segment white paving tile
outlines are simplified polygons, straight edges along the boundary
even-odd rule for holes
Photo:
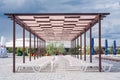
[[[12,58],[0,58],[0,80],[120,80],[120,72],[100,72],[102,73],[98,72],[88,72],[72,71],[63,71],[51,72],[47,72],[31,73],[13,73],[12,70]],[[19,63],[22,61],[22,57],[17,57],[16,59],[18,64]],[[64,59],[63,61],[61,57],[60,60],[58,62],[60,65],[61,67],[63,62],[64,64]],[[117,64],[118,68],[120,65],[120,64],[115,62],[113,62],[111,63]],[[27,56],[26,58],[28,60],[29,60]],[[64,66],[65,68],[65,63]]]

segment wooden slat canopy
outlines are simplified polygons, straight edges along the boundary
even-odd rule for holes
[[[27,30],[30,31],[40,38],[45,41],[59,41],[63,40],[70,41],[77,37],[78,36],[83,33],[98,22],[98,16],[101,15],[101,19],[102,19],[108,15],[110,14],[108,13],[8,13],[4,14],[7,15],[12,19],[14,15],[16,22]]]

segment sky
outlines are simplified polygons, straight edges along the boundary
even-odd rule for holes
[[[57,12],[64,13],[91,13],[96,12],[94,13],[103,12],[107,12],[111,13],[102,21],[102,39],[115,40],[117,40],[117,42],[119,45],[120,47],[120,0],[0,0],[0,36],[5,36],[7,39],[7,41],[12,40],[12,22],[8,17],[3,14],[6,13],[54,13],[52,12],[59,13]],[[98,24],[97,24],[93,27],[93,31],[92,33],[94,38],[98,38],[98,35],[96,34],[98,30]],[[21,38],[22,36],[22,28],[17,25],[17,31],[19,31],[19,33],[17,33],[17,38]],[[89,38],[89,32],[87,32],[87,38]],[[26,36],[28,36],[28,33],[26,33]]]

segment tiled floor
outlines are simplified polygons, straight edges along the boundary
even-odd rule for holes
[[[47,71],[49,72],[38,72],[40,73],[31,72],[25,73],[27,72],[20,73],[16,72],[18,73],[13,73],[12,70],[12,58],[0,58],[0,80],[119,80],[120,78],[120,72],[116,71],[118,72],[114,71],[116,72],[100,72],[102,73],[98,72],[85,72],[75,71],[71,71],[59,70],[51,72]],[[64,65],[68,65],[67,61],[61,58],[60,57],[58,61],[59,65],[57,68],[58,69],[65,68],[66,66]],[[118,70],[117,67],[118,69],[120,64],[116,62],[111,62],[116,65],[115,66],[114,68],[113,66],[113,71],[116,67],[116,70]],[[22,62],[22,57],[17,57],[16,59],[17,63]],[[28,60],[29,60],[27,56],[26,58]]]

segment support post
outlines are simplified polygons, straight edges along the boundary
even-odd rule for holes
[[[41,54],[43,57],[43,44],[41,39]]]
[[[78,52],[77,57],[79,60],[79,36],[77,39],[77,50]]]
[[[92,63],[92,27],[90,25],[90,63]]]
[[[80,37],[80,58],[82,61],[82,34]]]
[[[98,23],[99,21],[98,25],[99,23],[99,28],[98,33],[99,31],[98,35],[99,33],[99,43],[98,41],[99,45],[99,72],[101,72],[101,65],[102,67],[101,62],[101,51],[102,53],[101,48],[101,15],[99,15]]]
[[[44,49],[44,40],[43,42],[43,51]],[[44,55],[44,50],[43,53]]]
[[[15,16],[13,14],[13,71],[15,74],[15,67],[16,69],[15,65],[16,66],[15,62],[15,58],[16,48],[15,49],[16,43],[15,45],[16,39],[16,25],[15,20]]]
[[[76,53],[76,39],[74,40],[75,42],[74,41],[75,46],[74,51],[75,49],[75,55]]]
[[[71,55],[72,53],[72,39],[71,41]]]
[[[74,39],[72,42],[73,47],[72,45],[72,56],[74,53]]]
[[[25,63],[25,28],[23,26],[23,63]]]
[[[77,39],[77,47],[79,44],[79,36]]]
[[[45,42],[45,50],[46,48],[46,40]]]
[[[37,37],[37,60],[38,58],[38,35]]]
[[[44,52],[45,54],[45,49],[46,45],[45,47],[46,43],[44,40]]]
[[[36,58],[36,44],[35,37],[35,33],[34,35],[34,61]]]
[[[72,56],[74,53],[74,39],[72,42]]]
[[[86,31],[85,29],[84,38],[84,61],[86,61]]]
[[[31,30],[29,33],[29,50],[30,56],[29,57],[29,61],[31,61],[31,54],[32,56],[31,51]]]
[[[74,56],[74,46],[75,48],[74,39],[72,43],[73,45],[73,47],[72,50]]]
[[[40,47],[40,58],[41,56],[41,40],[39,40],[40,45],[39,43]]]

